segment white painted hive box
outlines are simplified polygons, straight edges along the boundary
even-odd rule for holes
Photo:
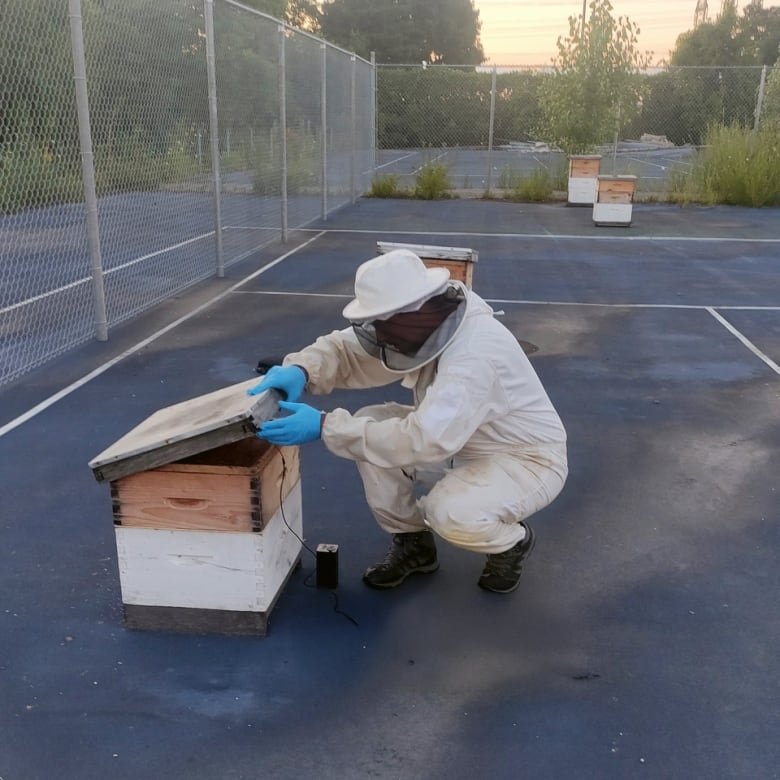
[[[567,202],[571,205],[591,205],[596,201],[597,185],[597,178],[600,171],[601,155],[570,155],[569,160],[569,170]]]
[[[597,193],[596,200],[593,205],[593,223],[598,226],[630,226],[632,219],[633,202],[635,194],[637,177],[633,175],[600,175],[597,179]]]

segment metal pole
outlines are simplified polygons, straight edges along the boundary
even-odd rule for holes
[[[320,46],[322,52],[321,69],[321,156],[322,160],[321,171],[321,216],[323,220],[327,219],[328,209],[328,191],[327,130],[328,126],[327,119],[327,45],[323,42]]]
[[[580,37],[584,40],[585,28],[586,18],[587,0],[583,0],[582,18],[581,33]]]
[[[217,103],[213,6],[213,0],[204,0],[206,43],[209,107],[210,144],[214,198],[216,250],[216,274],[219,279],[225,276],[222,240],[221,187],[221,181]]]
[[[371,123],[372,163],[372,174],[375,174],[378,163],[378,98],[377,75],[376,55],[374,51],[370,52],[371,72],[371,84],[372,92],[371,109],[372,113],[371,118]]]
[[[487,165],[488,167],[486,193],[490,194],[492,182],[492,154],[494,135],[495,109],[497,73],[495,64],[492,71],[490,108],[489,131]]]
[[[352,204],[356,202],[356,158],[356,123],[357,119],[356,114],[356,58],[353,54],[351,57],[351,141],[350,164],[350,191]]]
[[[286,90],[285,31],[284,25],[279,25],[279,56],[278,79],[279,109],[281,168],[281,220],[282,242],[287,242],[288,238],[288,185],[287,179],[288,173],[287,145]]]
[[[80,0],[69,0],[69,13],[79,132],[86,214],[86,223],[92,280],[92,288],[96,338],[100,341],[108,341],[106,306],[99,229],[94,163],[91,134],[81,9]]]
[[[617,110],[617,115],[615,131],[614,137],[613,154],[613,160],[612,173],[614,176],[617,172],[616,167],[616,162],[618,146],[619,142],[620,120],[620,104],[618,101]]]
[[[767,67],[765,64],[762,68],[760,83],[755,111],[754,126],[754,131],[758,131],[765,92],[765,90],[767,71]]]

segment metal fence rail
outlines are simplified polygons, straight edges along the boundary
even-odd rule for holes
[[[93,0],[5,0],[0,11],[0,250],[0,386],[10,382],[75,345],[92,338],[105,339],[111,327],[203,279],[217,275],[258,248],[352,200],[369,186],[374,155],[373,64],[232,0],[130,0],[109,4]]]

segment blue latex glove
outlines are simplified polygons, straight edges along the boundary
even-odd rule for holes
[[[279,408],[292,413],[290,415],[264,422],[257,433],[257,437],[278,445],[298,445],[319,439],[321,434],[322,412],[317,409],[306,404],[280,401]]]
[[[247,394],[253,396],[269,389],[275,389],[284,393],[287,401],[297,401],[304,389],[307,379],[305,372],[299,366],[292,365],[288,366],[275,366],[271,367],[260,382],[248,390]]]

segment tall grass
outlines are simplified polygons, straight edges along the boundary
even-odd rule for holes
[[[535,169],[528,176],[524,176],[516,180],[511,189],[511,194],[508,198],[516,201],[529,202],[544,202],[550,199],[553,193],[553,182],[551,177],[546,169]]]
[[[450,197],[450,190],[452,186],[447,168],[443,165],[429,162],[424,165],[418,172],[415,179],[414,195],[416,198],[432,200]]]
[[[392,174],[378,174],[372,178],[370,193],[372,197],[381,198],[393,198],[400,197],[402,193],[399,184],[399,179],[398,175]]]
[[[705,146],[699,153],[690,174],[685,176],[675,172],[671,178],[669,200],[682,203],[696,202],[757,207],[780,206],[780,123],[766,123],[757,132],[738,127],[711,126],[707,133]]]

